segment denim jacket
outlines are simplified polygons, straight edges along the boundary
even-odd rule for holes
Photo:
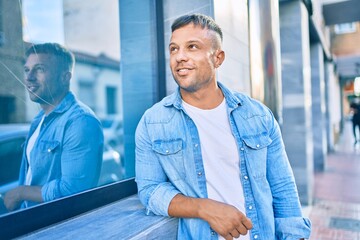
[[[38,137],[30,154],[30,162],[32,173],[32,178],[31,185],[35,185],[42,186],[41,192],[42,197],[45,202],[82,191],[96,186],[100,173],[102,161],[103,145],[103,134],[101,125],[99,121],[95,116],[92,110],[77,100],[70,91],[61,102],[49,115],[45,117]],[[20,171],[19,184],[24,186],[28,165],[26,151],[24,151]],[[28,138],[25,144],[25,150],[29,137],[33,134],[44,115],[44,111],[40,111],[31,124]],[[27,201],[27,207],[35,204]]]
[[[298,195],[293,175],[284,147],[279,127],[272,114],[264,105],[240,93],[233,93],[220,83],[218,83],[225,97],[232,131],[237,143],[240,156],[240,165],[241,179],[245,200],[246,215],[250,218],[253,224],[253,228],[250,232],[251,239],[259,240],[308,238],[310,234],[310,221],[302,216]],[[173,197],[180,193],[187,196],[199,198],[207,198],[206,180],[197,129],[193,121],[186,113],[181,103],[181,98],[179,88],[175,93],[165,98],[146,111],[139,123],[136,132],[136,179],[140,201],[145,205],[147,214],[153,213],[159,215],[168,216],[168,207]],[[178,234],[178,239],[218,239],[217,235],[210,227],[208,223],[200,219],[189,218],[179,219]]]

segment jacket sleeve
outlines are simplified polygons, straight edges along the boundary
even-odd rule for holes
[[[103,148],[103,132],[99,121],[95,117],[88,115],[83,115],[68,122],[65,128],[64,135],[64,140],[62,144],[61,155],[61,173],[59,173],[59,177],[43,185],[42,190],[42,196],[44,201],[48,201],[79,192],[96,186],[99,179],[101,169]]]
[[[141,202],[146,208],[146,213],[148,214],[152,213],[159,215],[168,216],[168,208],[170,203],[174,196],[180,193],[169,181],[156,155],[152,149],[152,141],[148,133],[148,129],[152,124],[146,124],[145,117],[143,116],[138,125],[135,136],[136,152],[136,180],[138,188],[138,194]]]
[[[310,237],[311,225],[310,220],[306,218],[303,218],[298,193],[293,173],[286,153],[279,126],[275,119],[272,116],[270,127],[270,138],[273,140],[268,149],[267,166],[267,176],[273,197],[273,205],[275,221],[275,229],[276,239],[297,239],[304,238],[306,239]]]

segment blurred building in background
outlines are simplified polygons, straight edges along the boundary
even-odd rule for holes
[[[25,104],[27,96],[25,93],[25,88],[21,85],[23,78],[23,61],[24,51],[22,37],[21,7],[13,1],[0,0],[0,110],[0,123],[21,122],[25,121],[26,113],[26,104]]]

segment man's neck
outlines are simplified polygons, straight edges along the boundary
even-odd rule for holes
[[[220,105],[223,100],[224,96],[220,88],[219,88],[216,83],[216,86],[212,88],[202,89],[195,92],[191,92],[181,91],[181,94],[183,101],[195,107],[206,110],[207,109],[211,109],[215,108],[219,105]]]
[[[48,102],[44,103],[40,103],[41,108],[42,108],[45,113],[45,115],[49,115],[62,101],[64,99],[68,92],[66,92],[66,93],[59,97],[55,100],[50,103]]]

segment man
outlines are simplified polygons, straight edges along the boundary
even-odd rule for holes
[[[302,217],[301,210],[293,175],[285,152],[278,125],[270,111],[260,103],[240,93],[233,93],[216,80],[216,69],[224,62],[225,54],[221,48],[222,42],[222,33],[220,27],[209,17],[198,14],[181,16],[172,24],[172,34],[169,46],[170,56],[170,67],[174,78],[179,87],[177,91],[146,111],[139,123],[136,132],[136,178],[140,200],[146,207],[148,215],[151,211],[158,215],[179,217],[178,239],[233,239],[245,234],[239,239],[299,239],[308,238],[310,234],[310,221]]]
[[[41,110],[32,122],[28,138],[24,146],[24,150],[20,172],[19,182],[20,186],[10,191],[5,195],[4,202],[9,211],[19,208],[21,204],[25,207],[52,200],[82,191],[96,186],[101,169],[103,145],[103,135],[101,125],[90,108],[78,101],[70,90],[70,84],[75,60],[73,54],[62,46],[55,43],[45,43],[31,46],[26,53],[26,62],[24,66],[25,76],[25,84],[31,100],[40,104]]]
[[[355,147],[356,145],[360,140],[360,98],[355,98],[352,103],[351,101],[350,108],[350,109],[353,114],[352,119],[353,133],[355,141],[354,143]],[[358,135],[357,133],[358,131]]]

